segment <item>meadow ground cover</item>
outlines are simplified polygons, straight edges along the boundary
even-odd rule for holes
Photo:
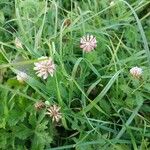
[[[72,150],[150,150],[150,52],[149,48],[150,42],[150,0],[61,0],[0,0],[0,149],[13,150]]]

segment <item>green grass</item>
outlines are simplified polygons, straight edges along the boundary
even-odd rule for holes
[[[115,5],[110,6],[110,0],[23,0],[1,0],[0,3],[0,99],[0,149],[25,150],[23,149],[40,150],[70,150],[74,149],[79,150],[150,150],[150,105],[150,52],[149,48],[150,42],[150,15],[149,11],[150,1],[146,0],[115,0]],[[47,56],[52,57],[56,66],[56,70],[53,77],[50,76],[45,80],[38,77],[33,69],[34,63],[39,61],[38,58],[42,56]],[[95,36],[97,40],[97,46],[94,51],[85,54],[80,47],[80,38],[87,34],[91,34]],[[62,114],[62,119],[57,123],[52,121],[52,118],[46,114],[48,108],[54,104],[58,105]],[[130,69],[136,66],[143,68],[142,78],[137,79],[130,75]],[[23,71],[29,76],[23,84],[18,81],[16,77],[18,71]],[[47,107],[39,110],[35,109],[35,103],[42,100]],[[22,44],[23,48],[18,48],[15,44],[16,36]]]

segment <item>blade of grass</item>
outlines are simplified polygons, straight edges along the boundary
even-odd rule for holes
[[[141,102],[134,110],[133,112],[129,118],[126,122],[124,126],[122,128],[118,134],[115,139],[118,139],[116,140],[120,139],[126,130],[126,129],[131,123],[137,114],[143,103]]]
[[[83,146],[81,147],[85,146],[99,144],[104,144],[105,142],[105,141],[101,139],[102,140],[96,140],[95,142],[95,140],[82,143],[81,143],[78,145],[75,144],[63,146],[52,148],[45,149],[48,150],[64,150],[72,148],[75,148],[76,146],[80,147],[78,146]],[[130,140],[118,140],[118,143],[126,144],[130,144],[131,143]],[[114,140],[110,140],[113,142],[114,142]]]
[[[87,93],[88,96],[92,90],[97,86],[95,85],[98,85],[101,80],[101,78],[99,79],[92,84],[88,89],[86,93]]]
[[[85,113],[89,111],[91,110],[89,109],[92,109],[94,105],[98,103],[105,95],[111,87],[118,77],[119,75],[122,71],[123,70],[119,70],[119,71],[115,73],[115,74],[110,80],[105,87],[97,97],[92,101],[91,102],[88,106],[85,106],[87,107],[83,109],[82,112],[86,112]]]
[[[132,143],[134,150],[138,150],[137,143],[136,145],[136,140],[130,129],[127,129],[127,131],[130,135]]]
[[[71,78],[70,82],[71,80],[71,84],[69,84],[73,86],[72,83],[73,81],[74,83],[81,92],[86,99],[91,102],[91,101],[82,89],[76,81],[75,79],[75,75],[77,71],[77,69],[82,60],[85,60],[83,58],[79,58],[76,62],[73,69]],[[107,113],[102,110],[103,109],[98,106],[98,105],[94,105],[95,108],[107,116],[109,116]],[[85,61],[86,63],[88,62],[86,61]],[[69,93],[72,94],[72,93],[73,92]]]
[[[72,79],[72,80],[77,87],[85,97],[85,99],[86,97],[89,102],[90,100],[90,103],[94,104],[92,106],[94,107],[102,113],[109,117],[109,113],[108,115],[105,111],[101,110],[103,109],[99,107],[96,103],[92,103],[93,101],[89,99],[85,93],[82,89],[74,79]],[[83,112],[82,111],[82,113],[83,113]]]
[[[150,52],[147,40],[146,36],[141,23],[139,18],[138,17],[138,16],[133,8],[127,1],[121,0],[119,0],[123,2],[129,7],[133,14],[135,18],[140,32],[144,45],[145,53],[146,53],[149,66],[150,66]]]
[[[55,79],[57,92],[58,102],[61,107],[63,107],[63,101],[61,95],[60,89],[59,88],[59,84],[57,78],[57,76],[55,74]],[[66,117],[62,117],[62,121],[63,125],[67,130],[68,128],[67,124],[65,118]]]
[[[47,7],[47,1],[45,1],[45,9],[43,18],[42,23],[42,24],[39,29],[36,35],[35,36],[35,40],[34,51],[36,52],[39,46],[40,40],[41,40],[42,32],[43,30],[46,17]]]
[[[20,92],[19,90],[15,90],[3,85],[0,85],[0,89],[1,88],[5,89],[13,93],[14,94],[16,94],[26,98],[35,102],[37,101],[37,100],[25,94]]]

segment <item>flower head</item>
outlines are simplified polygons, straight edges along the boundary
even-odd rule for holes
[[[54,106],[50,106],[47,110],[49,112],[45,113],[51,116],[49,117],[52,117],[52,121],[55,122],[55,121],[58,122],[59,122],[59,121],[62,117],[62,115],[59,111],[60,109],[61,108],[56,105],[52,105]]]
[[[114,6],[115,5],[115,1],[112,0],[110,3],[110,6]]]
[[[15,45],[19,50],[19,48],[23,49],[21,41],[16,37],[15,40]]]
[[[21,83],[22,83],[27,80],[28,77],[26,73],[25,72],[21,72],[21,71],[17,73],[17,80]]]
[[[50,73],[51,76],[53,76],[55,69],[55,65],[50,57],[49,58],[47,57],[42,57],[38,59],[42,61],[40,61],[33,64],[35,65],[34,70],[38,71],[36,73],[38,77],[43,77],[43,79],[46,79]],[[41,60],[41,59],[45,59],[46,60]]]
[[[86,52],[92,52],[90,51],[94,50],[94,47],[95,49],[97,45],[96,42],[97,44],[96,38],[92,35],[85,35],[87,36],[83,36],[80,41],[80,48],[84,49],[82,50]]]
[[[35,103],[34,106],[36,110],[39,110],[45,107],[45,103],[43,101],[39,101]]]
[[[142,72],[142,68],[140,68],[136,66],[137,67],[134,67],[130,69],[130,73],[133,77],[138,78],[141,76],[143,71]]]

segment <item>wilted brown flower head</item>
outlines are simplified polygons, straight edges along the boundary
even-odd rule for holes
[[[45,103],[43,101],[39,101],[35,103],[34,106],[36,110],[39,110],[45,107]]]
[[[55,65],[50,57],[49,58],[47,57],[42,57],[38,59],[42,61],[40,61],[33,64],[35,65],[34,70],[38,71],[36,73],[38,77],[43,77],[43,79],[46,79],[50,73],[51,76],[53,76],[55,69]],[[41,60],[41,59],[45,59],[46,60]]]
[[[90,51],[94,50],[94,47],[95,49],[97,45],[96,42],[97,44],[96,38],[92,35],[85,35],[87,36],[83,36],[80,41],[80,48],[84,49],[82,50],[86,52],[92,52]]]
[[[59,122],[59,121],[62,117],[62,113],[60,113],[60,107],[58,107],[58,106],[54,104],[54,105],[49,107],[47,110],[49,112],[45,113],[51,116],[49,117],[51,117],[53,122]]]
[[[68,17],[64,22],[64,26],[68,27],[69,25],[70,27],[71,21]]]

